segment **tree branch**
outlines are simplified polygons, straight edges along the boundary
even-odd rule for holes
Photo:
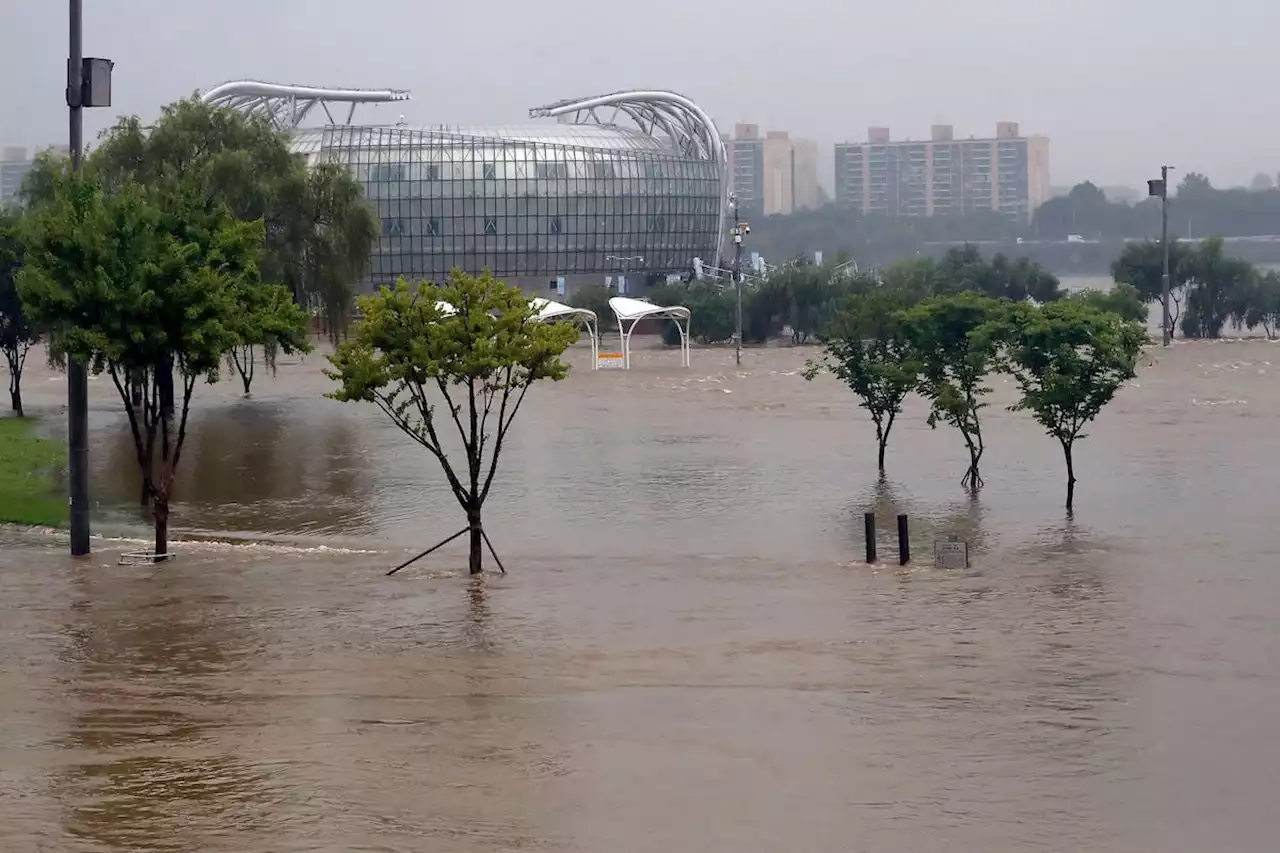
[[[138,424],[137,415],[132,403],[131,395],[121,382],[117,368],[114,364],[108,363],[107,370],[124,404],[135,446],[135,453],[148,495],[152,494],[150,479],[147,475],[144,453],[145,444]]]
[[[165,492],[166,496],[175,476],[180,455],[185,441],[190,405],[197,377],[188,376],[184,366],[182,367],[183,373],[183,393],[182,406],[176,442],[171,463],[166,474]]]
[[[500,455],[506,434],[517,413],[531,383],[526,382],[520,386],[520,392],[515,404],[512,408],[510,414],[504,417],[511,391],[511,386],[509,380],[503,390],[503,397],[499,412],[498,423],[498,430],[495,440],[489,468],[480,497],[481,505],[485,501],[495,475]]]

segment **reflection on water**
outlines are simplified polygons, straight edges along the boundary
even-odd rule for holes
[[[1280,591],[1271,532],[1280,486],[1267,469],[1280,415],[1270,344],[1181,345],[1155,357],[1080,445],[1076,515],[1066,520],[1060,452],[1029,418],[1004,411],[1014,389],[999,381],[987,415],[987,487],[975,501],[958,485],[966,455],[954,433],[927,429],[917,400],[894,429],[887,479],[876,478],[874,434],[843,388],[797,377],[806,352],[749,352],[740,371],[727,351],[698,351],[688,372],[664,352],[641,353],[631,373],[581,371],[530,396],[486,512],[509,575],[466,579],[461,548],[447,548],[390,579],[384,570],[456,529],[461,515],[431,462],[371,412],[326,401],[316,359],[285,366],[244,401],[229,387],[200,388],[177,509],[181,527],[289,536],[295,547],[186,543],[180,561],[159,569],[114,565],[126,543],[100,543],[91,563],[69,565],[58,542],[8,532],[0,565],[0,851],[612,851],[1181,851],[1274,849],[1273,793],[1280,781]],[[137,493],[130,449],[109,396],[94,390],[95,500],[127,517]],[[862,512],[879,514],[882,555],[892,554],[895,514],[910,515],[915,565],[862,565]],[[950,534],[971,543],[972,569],[946,573],[928,565],[932,542]],[[60,384],[46,380],[32,407],[55,406]]]

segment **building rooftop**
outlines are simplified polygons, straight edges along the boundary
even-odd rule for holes
[[[313,154],[319,151],[326,137],[343,140],[344,145],[356,144],[372,147],[382,146],[397,147],[403,145],[406,137],[421,145],[438,145],[451,142],[468,143],[501,141],[560,145],[598,150],[623,151],[676,155],[671,147],[662,140],[630,128],[608,125],[582,125],[550,123],[545,125],[484,127],[439,125],[433,126],[389,125],[373,126],[345,126],[325,128],[302,128],[294,132],[294,147],[299,153]]]

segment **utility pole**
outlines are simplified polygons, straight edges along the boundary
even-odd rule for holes
[[[1162,294],[1162,347],[1170,347],[1172,336],[1170,305],[1171,278],[1170,273],[1170,249],[1168,235],[1168,174],[1171,167],[1167,165],[1161,165],[1161,179],[1148,181],[1149,196],[1159,196],[1161,200]]]
[[[88,378],[86,365],[71,358],[68,362],[68,431],[71,553],[73,557],[87,556],[90,551],[90,534],[88,480],[88,430],[87,417]],[[69,0],[69,51],[66,98],[70,113],[69,141],[72,172],[78,172],[81,166],[83,144],[84,66],[82,33],[83,21],[82,0]]]
[[[743,303],[741,261],[743,234],[739,216],[739,206],[736,194],[731,194],[730,199],[734,220],[734,227],[732,232],[735,250],[733,273],[736,291],[736,324],[735,347],[735,364],[740,367],[741,363],[743,336]]]
[[[73,557],[87,556],[90,551],[90,532],[88,478],[88,380],[87,365],[68,359],[68,441],[70,548]],[[67,65],[66,103],[69,108],[69,143],[72,172],[80,171],[83,154],[83,108],[111,106],[111,74],[114,64],[109,59],[85,58],[83,50],[83,0],[69,0],[69,53]]]

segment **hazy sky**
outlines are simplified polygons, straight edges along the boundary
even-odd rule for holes
[[[864,139],[868,125],[889,125],[896,138],[923,138],[932,123],[953,123],[958,135],[989,135],[998,120],[1020,121],[1023,132],[1050,136],[1053,184],[1090,180],[1140,187],[1162,162],[1209,174],[1216,184],[1245,183],[1257,171],[1280,171],[1280,116],[1265,94],[1274,76],[1272,6],[1267,0],[1222,0],[1206,8],[1181,0],[905,0],[876,4],[815,0],[530,0],[363,0],[85,0],[85,53],[115,59],[115,108],[89,112],[86,127],[90,140],[117,112],[153,116],[161,104],[235,77],[332,86],[409,88],[415,100],[362,113],[370,122],[394,122],[402,111],[412,123],[525,123],[527,108],[566,97],[633,88],[671,88],[699,101],[725,130],[744,120],[820,141],[827,162],[832,141]],[[60,0],[0,0],[0,144],[36,145],[66,141],[64,85],[68,5]],[[1169,94],[1168,109],[1155,111],[1162,89]]]

